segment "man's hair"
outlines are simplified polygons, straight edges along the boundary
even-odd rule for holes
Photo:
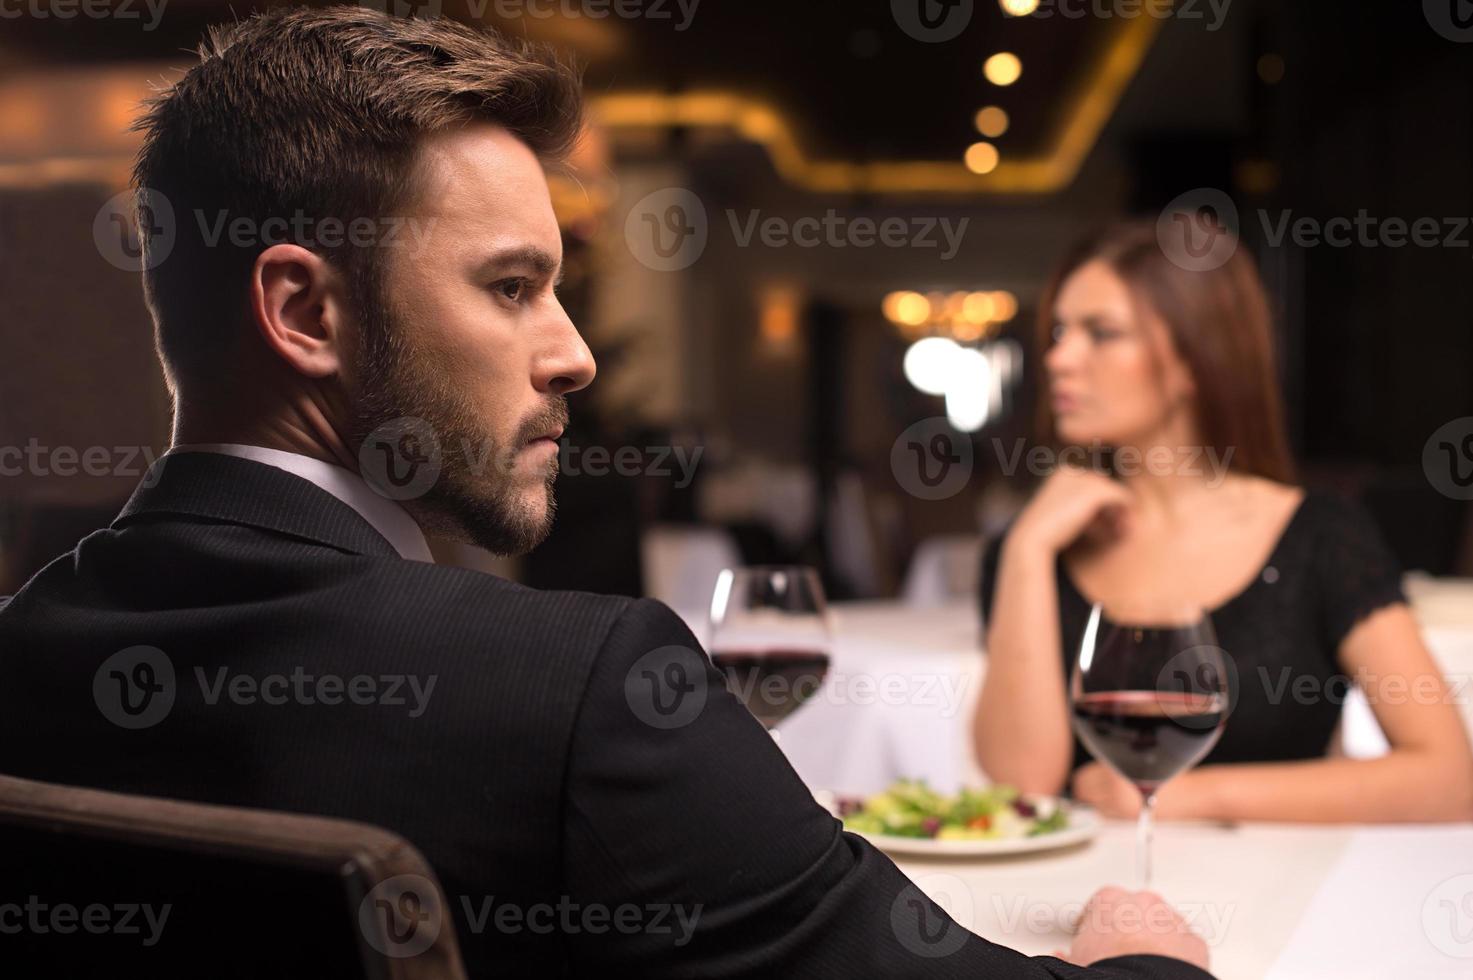
[[[356,6],[318,9],[284,8],[212,31],[199,50],[201,61],[151,103],[137,127],[146,134],[133,176],[143,204],[156,203],[140,214],[140,236],[145,244],[145,298],[153,315],[159,352],[170,378],[207,376],[219,370],[244,332],[247,281],[255,256],[275,241],[293,241],[326,256],[344,275],[355,304],[375,302],[381,261],[377,247],[319,241],[323,223],[388,218],[415,190],[409,173],[418,142],[429,133],[475,121],[499,123],[548,163],[563,156],[577,137],[582,113],[578,74],[546,48],[443,19],[401,19]],[[174,241],[167,253],[152,238],[162,213],[159,195],[172,211]],[[231,223],[241,219],[249,237],[232,244]]]

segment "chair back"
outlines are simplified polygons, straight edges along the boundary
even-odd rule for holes
[[[463,980],[464,974],[449,908],[432,871],[410,843],[383,829],[343,820],[135,796],[0,776],[0,951],[6,975],[67,977],[358,978],[365,980]]]

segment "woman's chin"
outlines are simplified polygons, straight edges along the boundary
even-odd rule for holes
[[[1095,427],[1089,425],[1080,420],[1075,420],[1064,417],[1057,417],[1055,423],[1055,433],[1058,440],[1064,444],[1088,447],[1095,445],[1109,444],[1102,437],[1102,433]]]

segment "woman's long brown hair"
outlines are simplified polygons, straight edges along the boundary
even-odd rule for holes
[[[1036,337],[1039,360],[1052,342],[1055,303],[1062,284],[1077,269],[1094,260],[1104,261],[1126,284],[1138,303],[1147,307],[1164,321],[1173,347],[1191,371],[1196,390],[1196,417],[1203,446],[1215,449],[1220,460],[1230,448],[1229,469],[1286,483],[1294,482],[1294,466],[1288,445],[1267,296],[1252,260],[1241,242],[1225,264],[1207,271],[1191,271],[1171,262],[1159,243],[1154,223],[1119,223],[1082,239],[1066,254],[1041,298]],[[1038,398],[1036,429],[1049,442],[1054,438],[1054,421],[1046,398]]]

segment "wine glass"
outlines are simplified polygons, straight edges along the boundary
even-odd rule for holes
[[[833,630],[821,583],[814,569],[803,566],[768,565],[722,570],[712,597],[709,645],[712,661],[725,675],[728,689],[745,704],[759,722],[777,737],[775,727],[816,694],[828,671]]]
[[[1073,728],[1093,756],[1132,783],[1142,796],[1137,833],[1137,870],[1141,888],[1150,887],[1154,803],[1162,785],[1202,760],[1219,740],[1230,709],[1229,662],[1218,645],[1210,618],[1199,609],[1178,607],[1168,609],[1094,604],[1084,633],[1070,687]]]

